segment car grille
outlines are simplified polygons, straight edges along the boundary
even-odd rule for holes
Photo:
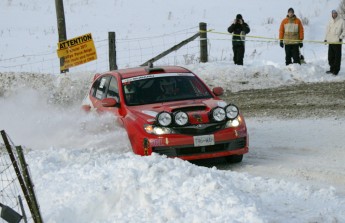
[[[203,124],[195,125],[180,127],[175,127],[173,128],[175,132],[179,134],[192,135],[196,135],[211,134],[224,128],[224,123],[211,123],[209,124]]]
[[[202,154],[212,153],[226,151],[234,150],[244,148],[246,144],[246,137],[242,137],[244,138],[240,138],[233,140],[229,141],[225,143],[221,143],[209,146],[205,146],[195,147],[191,146],[181,147],[153,147],[152,150],[154,152],[162,155],[166,155],[169,157],[173,157],[184,156]]]
[[[206,110],[206,106],[191,106],[189,107],[180,108],[176,109],[173,109],[172,112],[179,111],[189,112],[194,111],[202,111]]]

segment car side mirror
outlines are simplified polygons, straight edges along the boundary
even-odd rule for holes
[[[105,98],[101,100],[101,103],[103,107],[115,107],[118,103],[116,99],[114,98]]]
[[[213,92],[216,96],[220,96],[223,95],[224,91],[222,87],[217,87],[213,88],[212,92],[213,90]]]

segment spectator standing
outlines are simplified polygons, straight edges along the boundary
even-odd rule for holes
[[[250,29],[247,23],[245,23],[241,14],[237,14],[236,18],[232,24],[228,27],[228,32],[233,34],[232,41],[233,51],[234,57],[233,55],[233,60],[236,65],[243,65],[243,61],[245,50],[245,35],[249,33]]]
[[[279,32],[280,45],[283,49],[285,44],[285,61],[286,65],[288,65],[292,63],[291,57],[292,59],[293,57],[293,62],[301,64],[299,52],[299,48],[303,48],[303,44],[302,42],[304,38],[304,29],[301,20],[297,18],[295,14],[294,15],[294,11],[293,7],[288,9],[288,14],[286,18],[282,20],[279,31]]]
[[[344,38],[345,34],[345,24],[343,19],[339,17],[337,12],[336,10],[332,10],[332,16],[326,29],[326,34],[325,39],[324,41],[329,43],[328,50],[328,61],[330,68],[330,70],[325,73],[330,73],[336,75],[339,73],[340,69],[342,53],[342,39]]]

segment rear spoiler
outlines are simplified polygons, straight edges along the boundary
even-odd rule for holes
[[[164,69],[159,67],[148,67],[144,69],[148,72],[146,73],[160,72],[164,72]]]

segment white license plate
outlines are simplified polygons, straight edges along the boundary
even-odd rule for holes
[[[214,142],[214,136],[213,134],[211,135],[207,135],[197,136],[193,136],[194,141],[194,145],[195,147],[200,146],[205,146],[212,145],[216,144]]]

